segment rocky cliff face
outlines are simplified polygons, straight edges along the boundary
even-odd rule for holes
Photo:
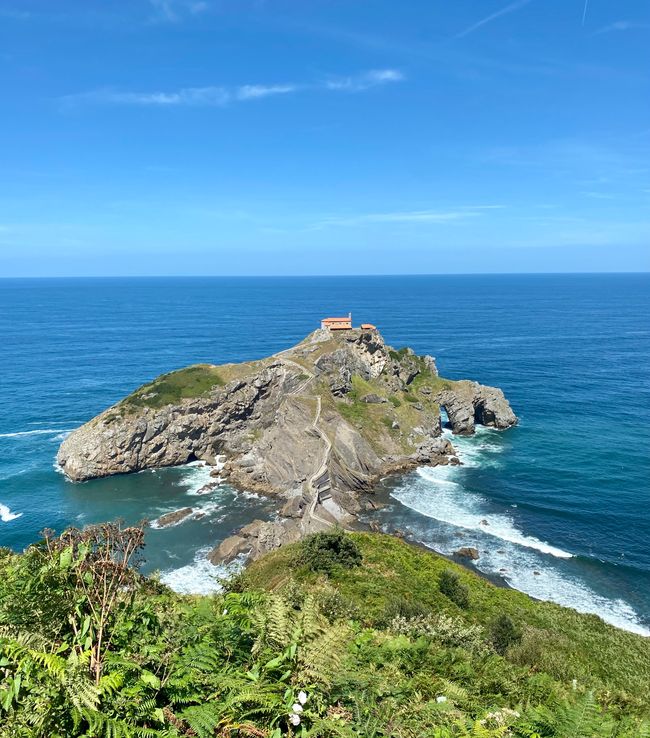
[[[321,328],[293,348],[261,361],[238,365],[192,367],[166,375],[145,386],[72,433],[59,448],[58,461],[66,476],[75,481],[157,467],[181,464],[200,459],[212,464],[220,454],[228,459],[222,473],[238,487],[287,497],[287,515],[277,523],[260,524],[230,544],[229,551],[265,547],[262,543],[299,536],[353,516],[358,506],[356,493],[370,490],[380,474],[421,464],[453,463],[455,450],[441,434],[440,407],[445,407],[454,433],[472,434],[477,423],[505,429],[517,421],[502,391],[467,381],[453,382],[439,378],[434,359],[405,350],[393,351],[376,331],[351,330],[333,334]]]

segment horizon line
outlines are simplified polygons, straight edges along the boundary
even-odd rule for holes
[[[129,275],[32,275],[0,276],[0,281],[23,280],[64,280],[103,279],[107,280],[128,279],[302,279],[324,278],[329,279],[343,278],[412,277],[451,276],[495,276],[567,276],[650,275],[650,269],[634,271],[554,271],[514,272],[437,272],[415,273],[359,273],[337,274],[315,274],[311,273],[299,274],[195,274],[149,275],[145,274]]]

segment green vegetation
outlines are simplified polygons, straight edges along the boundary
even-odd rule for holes
[[[318,533],[307,539],[301,547],[297,559],[298,563],[305,566],[312,571],[330,574],[334,572],[337,567],[352,568],[361,564],[362,558],[358,545],[350,536],[345,535],[343,531],[339,530],[331,533]]]
[[[650,737],[650,642],[606,625],[598,619],[532,600],[514,591],[500,589],[445,560],[384,535],[324,533],[266,556],[230,583],[225,593],[211,597],[182,597],[136,571],[143,540],[142,529],[109,524],[47,538],[20,556],[0,549],[0,738],[109,738],[194,736],[200,738],[279,738],[283,736],[365,738],[645,738]],[[467,609],[460,609],[437,585],[446,570],[471,592]]]
[[[215,387],[225,385],[225,380],[222,375],[222,368],[204,364],[199,364],[162,375],[152,382],[141,387],[123,400],[117,407],[128,412],[146,407],[158,408],[171,404],[175,404],[184,399],[198,397],[207,393]]]
[[[441,592],[460,608],[467,609],[470,605],[470,598],[469,587],[462,583],[459,575],[450,569],[446,569],[441,572],[439,579],[439,588]]]

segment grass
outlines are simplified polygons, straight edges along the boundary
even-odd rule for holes
[[[584,614],[550,603],[537,601],[518,591],[498,587],[463,567],[435,554],[416,547],[389,535],[357,533],[352,535],[362,551],[364,565],[356,569],[338,569],[331,575],[328,584],[335,587],[342,597],[361,613],[362,622],[368,627],[374,627],[383,622],[386,613],[398,603],[407,603],[415,609],[447,613],[471,623],[486,626],[502,615],[508,615],[524,634],[522,642],[509,653],[509,659],[517,665],[535,670],[541,668],[556,679],[566,682],[576,679],[581,683],[644,710],[650,709],[650,640],[609,625],[596,616]],[[250,586],[271,590],[280,589],[293,579],[316,592],[322,586],[322,578],[310,571],[292,568],[295,547],[287,546],[252,564],[245,575]],[[460,609],[441,593],[438,586],[439,576],[446,570],[452,570],[470,591],[469,609]]]
[[[224,385],[225,381],[221,372],[221,368],[205,364],[199,364],[162,375],[150,383],[142,386],[122,401],[118,407],[127,411],[136,410],[140,408],[160,408],[167,405],[176,404],[183,400],[202,396],[216,387]]]

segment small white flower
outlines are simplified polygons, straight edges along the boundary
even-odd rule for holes
[[[289,718],[289,722],[294,726],[298,726],[300,724],[301,720],[298,714],[291,714]]]
[[[573,690],[577,690],[578,682],[577,684],[577,679],[574,678],[572,681],[572,686]]]
[[[225,607],[222,613],[223,616],[226,616],[228,613],[228,611]]]
[[[300,703],[297,703],[293,704],[292,709],[293,712],[298,714],[303,712],[303,708]]]
[[[307,694],[305,691],[301,690],[298,694],[298,702],[302,705],[306,704],[307,698]]]
[[[436,702],[440,704],[443,703],[447,702],[447,697],[441,695],[436,697]]]

